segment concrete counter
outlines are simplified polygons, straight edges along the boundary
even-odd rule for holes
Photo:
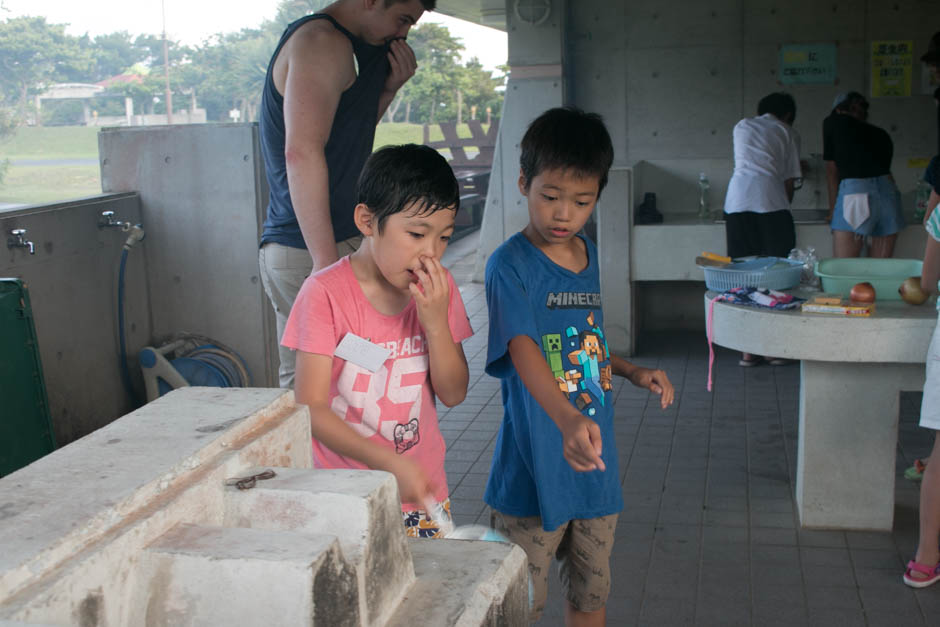
[[[724,254],[726,250],[725,223],[703,222],[693,214],[667,214],[663,223],[652,225],[632,225],[631,267],[630,274],[631,281],[704,281],[704,273],[694,263],[694,258],[704,250]],[[832,257],[832,238],[828,223],[810,222],[796,222],[796,241],[799,248],[814,247],[819,258]],[[894,256],[898,258],[923,258],[926,234],[922,225],[909,222],[899,235]]]
[[[820,528],[891,530],[893,521],[896,443],[900,392],[922,390],[924,381],[924,362],[931,335],[937,323],[937,314],[932,302],[916,307],[900,301],[879,301],[871,318],[854,318],[746,307],[710,301],[716,293],[705,293],[705,320],[712,309],[713,343],[746,352],[801,360],[796,500],[802,527]]]
[[[851,317],[817,314],[804,314],[798,310],[781,311],[716,302],[714,310],[714,341],[721,346],[762,355],[826,362],[905,363],[924,363],[930,337],[937,322],[937,312],[932,301],[915,307],[899,300],[879,300],[871,317]],[[709,302],[717,293],[706,292],[706,317]],[[809,294],[797,290],[791,293],[806,298]]]

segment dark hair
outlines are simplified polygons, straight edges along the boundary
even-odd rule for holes
[[[427,146],[411,144],[384,147],[372,154],[364,165],[357,182],[357,203],[365,204],[377,219],[377,229],[381,234],[385,220],[391,215],[401,212],[410,204],[417,202],[416,215],[427,215],[443,209],[455,210],[459,208],[459,186],[450,165],[438,152]]]
[[[421,3],[426,11],[433,11],[435,8],[436,0],[421,0]],[[384,6],[387,8],[393,4],[409,1],[407,0],[384,0]]]
[[[768,95],[761,99],[758,104],[758,115],[763,115],[766,113],[770,113],[779,119],[785,121],[794,122],[796,115],[796,104],[793,96],[785,92],[776,92]],[[788,113],[791,117],[787,121]]]
[[[846,94],[844,99],[835,107],[835,111],[848,111],[853,103],[859,102],[867,104],[867,101],[864,95],[856,91],[851,91]]]
[[[586,112],[574,107],[551,108],[543,113],[530,124],[521,142],[520,166],[527,188],[541,172],[554,169],[569,170],[580,176],[595,176],[599,179],[598,196],[608,181],[608,173],[613,161],[613,148],[611,139],[600,115]]]

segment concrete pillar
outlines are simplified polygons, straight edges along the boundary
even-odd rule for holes
[[[622,356],[632,355],[635,349],[636,323],[633,288],[631,277],[632,185],[632,169],[614,166],[610,173],[608,183],[595,210],[595,219],[597,223],[597,241],[600,266],[600,277],[604,319],[604,329],[609,347],[616,354]]]
[[[801,525],[805,527],[877,530],[891,531],[893,523],[895,484],[895,469],[900,391],[922,390],[924,379],[924,364],[826,362],[803,360],[801,366],[800,409],[796,496]]]
[[[125,97],[125,117],[127,126],[131,126],[134,113],[134,107],[132,98],[128,97]]]
[[[614,143],[614,162],[607,188],[603,191],[594,216],[597,227],[597,244],[599,249],[601,284],[605,331],[610,349],[620,355],[632,355],[635,344],[635,322],[633,313],[632,252],[631,248],[633,179],[627,156],[628,136],[627,111],[627,69],[626,34],[629,30],[626,18],[626,3],[601,0],[579,0],[576,10],[570,12],[565,35],[565,82],[570,104],[602,115]]]
[[[511,0],[506,1],[509,64],[511,68],[506,90],[483,220],[474,276],[474,281],[483,282],[486,261],[495,249],[510,236],[523,228],[528,222],[527,208],[518,188],[519,168],[519,143],[530,122],[546,109],[564,104],[564,87],[562,82],[563,45],[567,0],[551,0],[551,12],[546,20],[536,24],[526,23],[516,17]]]

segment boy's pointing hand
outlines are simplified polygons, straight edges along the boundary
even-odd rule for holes
[[[578,413],[570,418],[562,431],[563,443],[563,455],[573,469],[579,472],[586,472],[596,470],[605,471],[606,467],[601,457],[602,447],[600,428],[595,422]]]

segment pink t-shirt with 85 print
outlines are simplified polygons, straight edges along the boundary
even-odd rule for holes
[[[446,447],[439,428],[429,369],[428,347],[413,298],[401,313],[390,316],[380,313],[369,303],[354,274],[347,256],[306,279],[292,308],[281,342],[285,347],[333,357],[329,397],[329,403],[334,412],[362,436],[415,460],[437,487],[435,498],[442,502],[448,495],[444,461]],[[375,373],[333,355],[336,347],[347,333],[352,333],[391,350],[391,355]],[[472,331],[460,293],[451,275],[447,273],[450,290],[448,320],[453,340],[458,343],[471,336]],[[362,463],[335,453],[314,439],[313,443],[314,463],[317,468],[367,468]],[[419,504],[404,503],[403,511],[422,508]]]

